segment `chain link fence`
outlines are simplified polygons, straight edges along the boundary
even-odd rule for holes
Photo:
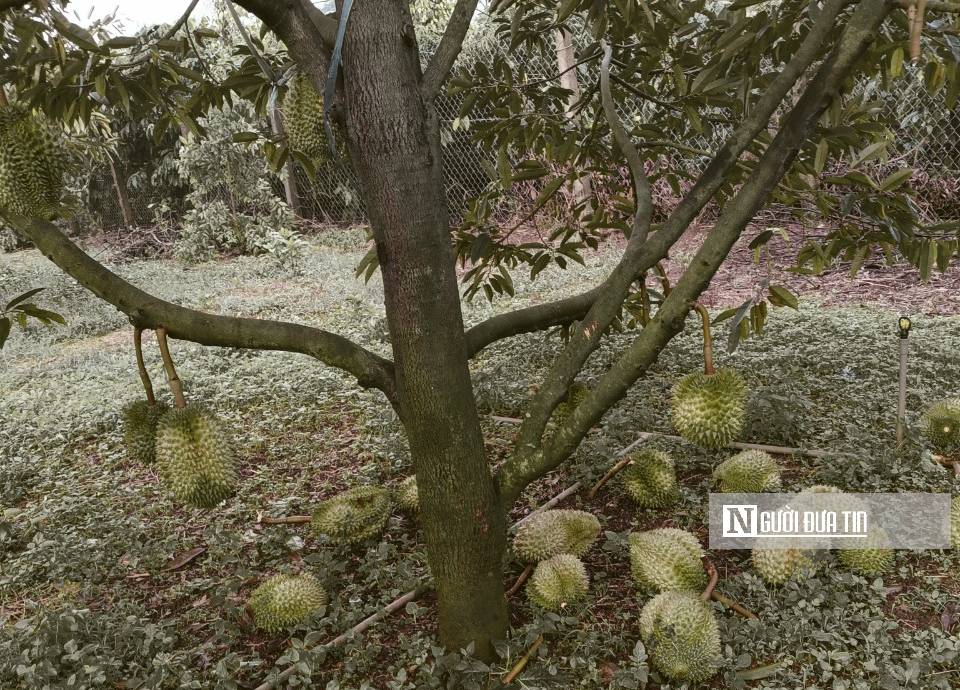
[[[960,213],[960,204],[950,204],[960,188],[960,108],[950,111],[944,107],[942,97],[929,94],[918,70],[902,79],[896,94],[877,94],[891,120],[900,123],[888,150],[891,161],[917,168],[921,207],[934,217]],[[438,99],[437,108],[441,120],[447,200],[454,219],[461,215],[469,203],[490,181],[488,170],[496,164],[481,147],[473,142],[469,131],[456,126],[462,102],[460,97],[444,95]],[[344,161],[329,161],[319,166],[313,178],[298,166],[295,176],[301,218],[325,224],[352,224],[365,222],[365,211],[355,174]],[[128,195],[135,225],[148,226],[161,222],[176,225],[184,208],[183,198],[154,198],[133,188]],[[108,170],[94,174],[92,183],[103,187],[90,192],[100,201],[95,222],[107,231],[125,226],[124,216]],[[505,45],[490,31],[470,39],[460,63],[467,66],[478,60],[489,62],[495,57],[507,54]],[[510,58],[522,61],[529,79],[556,79],[559,70],[555,55],[534,53]],[[683,143],[698,150],[715,151],[728,133],[721,127],[714,127],[709,133]],[[709,158],[676,154],[667,164],[682,163],[692,173],[701,172]],[[625,100],[619,104],[622,116],[628,122],[643,115],[643,105],[638,101]],[[578,68],[580,82],[584,87],[596,80],[597,75],[585,66]],[[420,36],[424,55],[432,52],[437,36]],[[278,197],[284,198],[284,186],[278,177],[272,185]],[[474,124],[482,120],[483,113],[470,116]]]

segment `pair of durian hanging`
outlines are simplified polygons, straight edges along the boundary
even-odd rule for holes
[[[142,329],[136,328],[134,339],[138,368],[147,398],[127,405],[123,411],[124,440],[131,457],[146,464],[156,463],[162,481],[176,498],[184,503],[201,508],[212,508],[235,493],[237,482],[236,460],[231,440],[224,425],[204,406],[186,403],[181,382],[170,355],[165,328],[157,328],[156,335],[169,385],[175,401],[174,409],[157,401],[144,363],[142,351]]]
[[[535,565],[526,587],[526,592],[530,601],[540,608],[551,611],[558,611],[586,596],[589,586],[589,577],[585,566],[580,558],[597,539],[601,525],[595,516],[585,511],[568,509],[554,509],[533,514],[520,524],[513,541],[513,551],[520,560]]]

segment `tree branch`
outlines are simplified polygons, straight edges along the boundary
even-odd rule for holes
[[[291,56],[299,65],[313,75],[317,88],[322,90],[322,77],[325,73],[336,32],[336,21],[315,7],[307,0],[288,0],[284,2],[276,2],[272,0],[234,0],[237,4],[258,17],[269,29],[275,33],[286,46]]]
[[[840,12],[849,4],[848,0],[827,0],[810,30],[795,53],[753,106],[750,113],[721,146],[702,175],[662,226],[652,234],[641,251],[634,257],[624,256],[621,262],[629,261],[632,265],[632,276],[639,276],[665,257],[670,249],[724,183],[727,175],[756,136],[767,126],[772,116],[802,75],[825,50],[831,33],[835,29]],[[472,355],[499,339],[584,319],[594,302],[607,288],[606,282],[589,291],[551,304],[539,305],[496,316],[470,329],[467,335]]]
[[[720,217],[688,268],[661,306],[656,316],[599,380],[581,404],[572,411],[566,423],[532,454],[511,457],[501,469],[500,484],[506,505],[516,499],[527,484],[555,468],[569,457],[586,434],[656,359],[663,348],[682,329],[691,305],[705,289],[747,224],[764,204],[809,136],[810,129],[840,89],[867,47],[875,40],[878,30],[890,8],[887,0],[863,0],[848,22],[837,47],[821,67],[797,103],[783,120],[780,129],[737,194],[726,204]]]
[[[454,8],[438,47],[432,56],[424,73],[422,81],[422,93],[425,100],[431,101],[435,98],[451,71],[461,50],[472,19],[478,4],[478,0],[458,0]]]
[[[115,274],[85,253],[52,224],[44,221],[10,217],[9,221],[36,245],[39,250],[65,272],[89,290],[127,315],[136,328],[147,329],[164,328],[171,337],[211,346],[295,352],[309,355],[329,365],[343,370],[355,376],[361,386],[380,389],[393,404],[397,400],[392,363],[339,335],[307,326],[279,321],[231,317],[211,314],[183,307],[160,299],[141,290]]]
[[[946,13],[960,13],[960,3],[940,1],[941,0],[929,0],[926,4],[926,11]],[[911,5],[915,4],[915,0],[890,0],[891,6],[898,7],[904,9],[909,9]]]

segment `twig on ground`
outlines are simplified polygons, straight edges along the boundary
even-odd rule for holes
[[[587,499],[593,499],[599,490],[601,488],[613,477],[627,466],[633,463],[633,458],[626,456],[611,467],[607,472],[590,490],[587,495]]]
[[[533,564],[528,564],[511,587],[506,591],[505,596],[508,598],[512,596],[517,592],[530,576],[533,572],[534,566]]]
[[[308,523],[313,519],[308,515],[295,515],[291,516],[272,517],[268,516],[258,516],[257,523],[260,524],[301,524]]]
[[[511,683],[516,679],[526,666],[543,641],[543,636],[542,634],[537,637],[528,650],[518,661],[507,675],[503,677],[502,684],[506,685]]]
[[[709,582],[701,595],[702,601],[709,601],[712,597],[719,578],[719,574],[718,571],[712,562],[708,557],[704,556],[702,559],[703,566],[709,577]]]
[[[757,620],[758,616],[732,599],[714,590],[711,595],[711,598],[726,607],[734,611],[745,618]]]

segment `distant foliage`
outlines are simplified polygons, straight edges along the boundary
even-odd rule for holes
[[[190,136],[183,139],[177,161],[178,170],[191,189],[187,199],[192,208],[185,215],[180,237],[175,248],[176,256],[189,261],[202,261],[219,253],[270,254],[285,264],[296,261],[302,248],[302,241],[294,233],[294,215],[286,203],[276,197],[270,186],[271,172],[259,151],[248,143],[235,141],[234,135],[256,128],[253,110],[239,105],[232,110],[212,109],[202,123],[208,133],[203,139]]]

